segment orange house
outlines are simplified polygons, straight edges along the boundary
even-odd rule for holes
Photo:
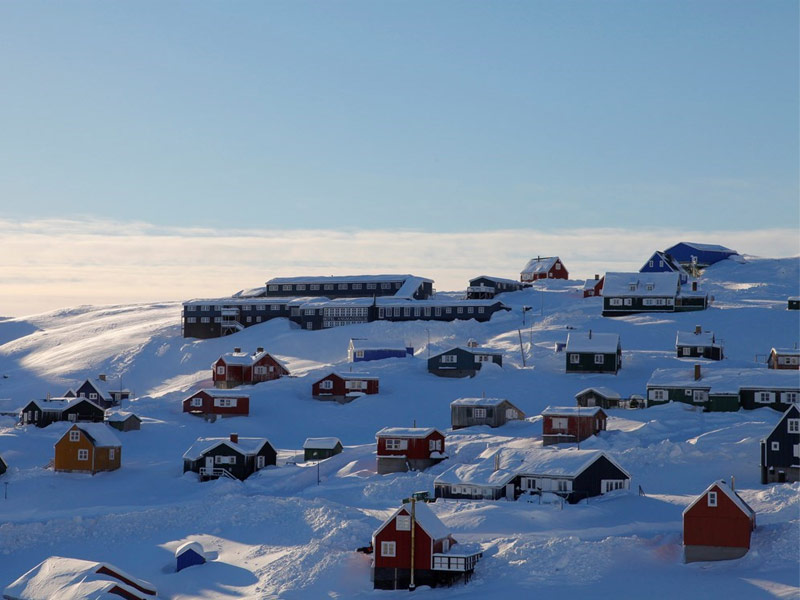
[[[66,472],[84,472],[93,474],[103,471],[112,471],[121,467],[121,443],[109,426],[103,423],[76,423],[55,443],[55,449],[54,470]]]

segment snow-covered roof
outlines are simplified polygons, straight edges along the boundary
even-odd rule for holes
[[[341,298],[336,299],[318,298],[300,304],[300,309],[311,309],[345,307],[362,307],[375,305],[379,307],[401,307],[418,308],[433,307],[446,308],[489,307],[499,304],[504,307],[502,303],[495,299],[450,299],[445,296],[439,297],[432,297],[422,300],[392,296],[380,296],[375,298],[369,297]]]
[[[250,366],[261,360],[266,356],[270,356],[278,365],[288,372],[288,368],[279,360],[273,355],[266,351],[261,351],[250,354],[245,352],[231,352],[225,353],[220,357],[228,366]],[[219,359],[211,364],[213,366]]]
[[[104,423],[75,423],[75,426],[82,431],[92,440],[95,447],[121,447],[122,444],[116,436],[113,429]],[[68,436],[69,429],[62,437]]]
[[[714,368],[703,365],[701,369],[701,377],[698,381],[694,379],[694,369],[691,367],[660,369],[654,371],[647,383],[647,388],[668,387],[675,387],[707,389],[719,393],[736,393],[742,388],[755,388],[800,390],[800,380],[796,372],[789,370],[769,369],[765,367],[751,368]]]
[[[602,278],[598,279],[591,278],[593,279],[587,279],[584,284],[583,289],[586,290],[592,290],[599,284],[604,283]]]
[[[504,353],[500,350],[483,347],[478,347],[458,346],[445,351],[440,353],[435,356],[442,354],[447,354],[456,350],[462,350],[469,353],[474,354],[497,355],[501,355]]]
[[[428,282],[433,283],[433,280],[415,276],[408,274],[379,274],[375,275],[354,275],[332,276],[307,276],[285,277],[276,277],[266,281],[267,285],[282,284],[290,284],[317,283],[321,284],[356,283],[400,282],[409,279],[414,279],[420,282]]]
[[[573,406],[565,407],[554,407],[548,406],[540,413],[544,416],[584,416],[589,417],[594,416],[602,412],[604,412],[601,407],[577,407]]]
[[[115,586],[125,591],[130,597],[143,600],[153,598],[157,592],[155,587],[148,582],[135,577],[110,564],[71,558],[53,556],[46,559],[17,579],[4,590],[3,597],[10,600],[41,600],[72,599],[99,600],[103,598],[120,598],[115,594],[110,596],[110,592]],[[144,592],[123,581],[126,580],[147,591]],[[112,572],[99,573],[101,569]],[[114,577],[113,573],[119,574],[120,578]]]
[[[796,348],[778,348],[774,347],[771,349],[771,353],[787,356],[800,356],[800,349]]]
[[[345,372],[333,371],[321,379],[324,379],[332,375],[335,375],[345,380],[378,380],[379,377],[370,375],[366,373],[360,372]]]
[[[425,438],[435,432],[444,435],[442,432],[434,428],[414,428],[392,427],[387,427],[380,430],[376,433],[376,438],[381,437],[417,438]]]
[[[355,350],[401,350],[405,351],[407,347],[406,343],[400,340],[377,340],[350,338],[350,346]]]
[[[444,539],[450,536],[450,531],[425,502],[415,502],[414,511],[414,517],[417,524],[434,540]],[[410,515],[412,511],[411,503],[405,503],[400,507],[373,533],[373,538],[377,536],[379,532],[395,519],[398,515],[403,510]]]
[[[209,437],[205,438],[198,438],[183,455],[183,459],[193,460],[197,460],[203,456],[203,454],[219,445],[224,444],[243,455],[254,455],[258,453],[264,445],[269,443],[268,439],[264,438],[250,437],[239,437],[237,443],[232,442],[229,437],[224,438],[218,437]]]
[[[320,437],[318,438],[307,438],[303,445],[303,449],[335,449],[336,445],[342,443],[337,437]]]
[[[800,301],[800,296],[789,296],[788,299],[790,301]]]
[[[733,250],[721,245],[715,244],[710,244],[690,242],[678,242],[693,248],[700,251],[717,252],[729,253],[736,254],[736,251]]]
[[[107,411],[105,416],[105,420],[111,422],[123,422],[131,417],[139,419],[138,416],[131,412],[124,411],[118,410],[112,411]]]
[[[718,480],[713,483],[690,504],[685,508],[682,514],[686,515],[689,510],[699,502],[705,498],[708,493],[716,487],[730,499],[743,513],[749,517],[755,516],[755,511],[723,480]]]
[[[498,406],[508,400],[504,398],[460,398],[451,402],[451,406],[489,406],[494,407]]]
[[[692,331],[678,331],[676,338],[676,346],[698,346],[707,347],[714,346],[714,336],[713,332],[706,332],[696,333]]]
[[[408,276],[401,287],[393,296],[397,298],[413,298],[414,295],[425,282],[432,283],[434,282],[432,280],[414,276]]]
[[[576,395],[576,397],[590,392],[594,392],[606,398],[611,399],[620,399],[621,397],[619,393],[607,387],[600,386],[596,387],[592,387],[586,388],[580,391]]]
[[[206,388],[190,394],[192,398],[194,396],[198,393],[202,392],[207,394],[213,398],[249,398],[249,394],[235,389]]]
[[[249,297],[242,294],[240,296],[219,298],[201,298],[193,299],[183,302],[183,306],[193,305],[194,306],[203,305],[229,307],[236,307],[244,305],[252,306],[253,305],[287,304],[299,300],[309,300],[317,297],[311,297],[299,298],[295,296],[291,297],[266,297],[254,295]],[[263,290],[265,288],[258,288]]]
[[[115,387],[107,380],[102,380],[98,378],[93,379],[87,379],[84,383],[89,382],[105,400],[113,400],[112,393],[117,393],[124,392],[131,393],[127,388],[121,388],[118,383]]]
[[[522,285],[520,281],[512,279],[495,277],[486,275],[480,275],[480,276],[473,278],[469,280],[470,285],[472,286],[474,282],[480,279],[486,279],[495,282],[500,283],[504,283],[509,285],[518,286]]]
[[[193,551],[199,555],[205,558],[205,554],[201,544],[195,541],[188,541],[178,547],[175,551],[175,556],[176,558],[189,551]]]
[[[603,288],[604,297],[621,296],[674,296],[679,292],[680,274],[676,272],[654,272],[650,273],[628,272],[606,272]]]
[[[559,259],[557,256],[555,257],[539,257],[529,260],[521,272],[523,274],[533,274],[548,273]]]
[[[620,343],[619,335],[611,333],[581,332],[572,331],[567,335],[566,352],[605,353],[616,353]]]
[[[86,398],[69,397],[67,398],[34,399],[32,401],[38,408],[44,412],[60,412],[73,405],[85,400],[90,403],[96,405],[94,402],[92,402]]]

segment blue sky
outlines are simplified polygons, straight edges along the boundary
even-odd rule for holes
[[[449,232],[531,227],[540,230],[569,227],[675,228],[745,230],[799,226],[798,199],[798,2],[719,2],[69,2],[3,2],[0,7],[0,217],[21,220],[88,217],[168,226],[297,229],[408,229]]]

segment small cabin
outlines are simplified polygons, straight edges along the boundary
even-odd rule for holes
[[[720,480],[713,483],[683,511],[683,541],[685,562],[712,561],[735,559],[744,556],[750,548],[751,534],[756,528],[756,515],[752,508],[724,481]]]
[[[398,589],[412,589],[421,585],[431,586],[448,585],[459,578],[468,580],[482,554],[479,549],[458,545],[448,529],[427,504],[413,501],[402,504],[373,534],[371,544],[374,551],[372,570],[372,579],[375,589],[393,590]],[[412,580],[412,556],[413,560],[413,585]]]
[[[527,283],[543,279],[568,279],[568,272],[559,257],[537,257],[530,260],[525,266],[520,274],[520,282]]]
[[[499,427],[510,421],[525,419],[525,414],[518,408],[506,399],[500,398],[460,398],[451,402],[451,425],[454,430],[472,426],[485,425],[492,427]]]
[[[770,352],[767,362],[768,368],[773,369],[785,369],[796,370],[800,369],[800,349],[796,348],[777,348],[773,347]]]
[[[786,411],[767,437],[761,440],[760,445],[761,484],[795,482],[800,480],[800,409],[797,404],[792,404]]]
[[[345,372],[341,373],[333,372],[312,384],[312,395],[314,399],[334,401],[341,403],[346,403],[364,395],[371,395],[379,393],[379,378],[362,373]]]
[[[289,370],[284,364],[260,347],[250,355],[237,347],[233,352],[224,354],[212,364],[212,376],[214,387],[222,389],[229,389],[242,385],[251,385],[273,380],[289,375]]]
[[[178,547],[175,552],[176,564],[176,571],[179,572],[184,569],[192,566],[204,564],[207,560],[201,544],[195,541],[189,541]]]
[[[105,411],[102,407],[86,398],[71,397],[73,398],[50,398],[42,400],[33,400],[20,410],[20,423],[25,426],[30,424],[40,427],[46,427],[52,423],[64,421],[71,422],[90,422],[103,423]]]
[[[324,438],[307,438],[303,445],[305,461],[318,460],[323,460],[339,454],[343,451],[343,446],[340,440],[334,437],[326,437]]]
[[[565,350],[566,358],[566,373],[609,373],[616,374],[622,366],[620,337],[616,334],[608,333],[594,333],[590,330],[586,332],[577,332],[573,331],[568,334]]]
[[[377,432],[376,436],[377,444],[377,473],[382,474],[411,471],[421,471],[447,458],[445,451],[445,434],[435,428],[409,428],[396,427],[385,428]]]
[[[428,358],[428,371],[436,376],[458,378],[475,376],[485,363],[493,363],[502,367],[502,361],[503,355],[501,351],[469,345],[465,347],[456,347]]]
[[[470,280],[466,295],[467,299],[491,299],[501,293],[518,291],[524,288],[524,284],[515,280],[500,278],[483,275]]]
[[[787,302],[787,310],[800,310],[800,296],[795,296],[793,297],[788,297]]]
[[[589,387],[578,392],[575,396],[577,406],[586,407],[593,407],[597,406],[604,409],[615,408],[619,406],[621,399],[620,394],[614,390],[609,388],[600,386],[601,387]]]
[[[200,438],[183,454],[184,468],[184,473],[191,472],[197,473],[202,481],[223,477],[242,480],[267,466],[276,465],[277,453],[267,438],[249,437],[239,437],[237,433],[233,433],[227,438]]]
[[[202,416],[215,416],[228,417],[249,415],[249,394],[237,390],[213,389],[198,390],[182,401],[183,412]]]
[[[599,274],[595,274],[593,279],[587,279],[584,284],[583,291],[583,298],[601,296],[602,294],[602,290],[605,278],[600,276]]]
[[[403,342],[395,340],[374,340],[355,338],[351,338],[348,347],[348,361],[352,363],[377,360],[381,360],[389,358],[405,358],[414,354],[414,349]]]
[[[60,472],[79,472],[95,474],[104,471],[111,471],[121,468],[121,443],[110,427],[103,423],[76,423],[66,431],[63,435],[55,444],[54,470]]]
[[[105,416],[105,422],[111,427],[119,431],[124,432],[132,431],[141,429],[142,419],[133,413],[125,411],[113,410],[115,411],[108,411]]]
[[[723,345],[717,341],[713,332],[707,331],[703,331],[701,326],[698,325],[693,332],[678,331],[676,338],[676,352],[678,358],[704,358],[712,360],[723,360]]]
[[[596,406],[592,408],[570,407],[548,407],[541,414],[543,418],[543,445],[548,445],[562,443],[574,443],[582,441],[606,429],[607,416],[603,409]]]

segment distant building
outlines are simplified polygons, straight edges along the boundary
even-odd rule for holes
[[[788,297],[787,302],[787,310],[800,310],[800,297],[795,296],[793,297]]]
[[[753,510],[726,482],[719,480],[712,484],[683,511],[683,538],[685,562],[728,560],[743,557],[750,549],[751,532],[756,528],[756,516]]]
[[[382,360],[388,358],[404,358],[408,356],[413,356],[414,352],[413,347],[407,345],[403,342],[395,340],[371,340],[367,339],[351,338],[348,347],[348,362],[360,362],[376,360]]]
[[[365,373],[344,372],[340,373],[332,372],[321,379],[312,384],[312,395],[315,399],[335,401],[341,403],[349,402],[363,395],[370,395],[379,393],[379,378]]]
[[[377,432],[377,473],[382,474],[423,470],[447,458],[445,451],[445,435],[437,429],[431,428],[420,428],[386,427]]]
[[[175,552],[176,564],[176,571],[178,572],[191,566],[200,565],[206,563],[206,557],[202,547],[198,542],[193,541],[189,541],[178,547]]]
[[[276,464],[277,454],[274,448],[266,438],[249,437],[240,437],[236,434],[232,434],[227,438],[200,438],[183,454],[184,468],[184,473],[191,471],[199,474],[201,480],[225,477],[243,480],[267,466]]]
[[[266,282],[264,297],[323,297],[331,299],[344,298],[393,296],[421,300],[428,298],[433,294],[433,280],[411,275],[393,275],[318,276],[276,277]]]
[[[698,268],[704,268],[730,257],[739,254],[735,251],[720,245],[689,242],[681,242],[667,249],[663,252],[669,255],[676,261],[682,265],[687,266],[692,265],[695,261]]]
[[[538,257],[529,261],[525,266],[520,274],[520,281],[524,283],[531,282],[542,279],[568,279],[568,272],[561,261],[559,257]]]
[[[680,276],[680,282],[682,285],[688,283],[689,277],[689,273],[671,256],[665,252],[656,251],[640,269],[639,273],[670,272],[678,273]]]
[[[792,404],[786,411],[768,436],[760,441],[761,484],[774,483],[795,482],[800,480],[800,409],[797,404]]]
[[[589,279],[585,281],[583,289],[583,298],[601,296],[605,278],[600,276],[599,274],[595,274],[594,279]]]
[[[697,326],[693,332],[678,331],[676,338],[676,352],[678,358],[704,358],[712,360],[722,360],[724,357],[723,347],[721,343],[717,342],[714,333],[709,331],[703,332],[701,326]]]
[[[333,437],[326,437],[322,438],[307,438],[303,445],[305,461],[318,460],[323,460],[329,458],[342,452],[343,448],[341,441],[337,438]]]
[[[87,398],[93,402],[104,408],[108,408],[112,406],[118,405],[124,400],[130,399],[131,393],[127,388],[123,388],[119,383],[115,386],[110,383],[105,374],[101,374],[95,379],[87,379],[76,389],[75,393],[76,397]]]
[[[443,377],[472,377],[480,370],[484,363],[492,363],[502,366],[502,352],[494,349],[482,348],[477,346],[457,347],[433,356],[428,359],[428,372]]]
[[[594,333],[590,330],[586,332],[579,332],[573,331],[568,334],[565,350],[567,373],[578,372],[609,373],[616,374],[622,366],[621,355],[621,345],[619,335],[610,333]]]
[[[524,288],[523,284],[515,280],[500,278],[483,275],[470,280],[467,290],[467,299],[491,299],[501,293],[518,291]]]
[[[601,407],[586,408],[574,407],[548,407],[541,414],[543,418],[543,446],[561,443],[574,443],[582,441],[606,429],[607,416]]]
[[[492,427],[499,427],[513,420],[525,420],[525,414],[505,398],[460,398],[451,402],[451,424],[453,430],[474,426],[485,425]]]
[[[110,427],[102,423],[76,423],[55,443],[54,471],[94,473],[119,469],[121,465],[121,443]]]
[[[577,405],[583,407],[593,407],[597,406],[606,409],[618,407],[621,399],[620,393],[606,387],[591,387],[580,391],[575,396]]]
[[[708,293],[698,289],[696,281],[692,281],[690,287],[682,288],[680,282],[680,274],[669,272],[635,273],[610,272],[605,275],[603,287],[603,316],[616,316],[647,312],[677,312],[703,310],[708,307]]]
[[[796,370],[800,369],[800,349],[796,348],[777,348],[773,347],[770,352],[767,362],[769,369],[785,369]]]
[[[142,418],[131,412],[115,410],[106,412],[104,421],[111,427],[119,431],[124,432],[132,431],[141,429]]]
[[[39,427],[46,427],[52,423],[64,421],[73,422],[103,422],[105,413],[104,409],[86,398],[52,398],[41,400],[31,400],[20,412],[20,424],[25,425],[31,424]]]
[[[277,379],[290,373],[288,368],[281,362],[273,356],[260,347],[254,353],[250,354],[241,351],[241,348],[234,348],[234,352],[224,354],[212,364],[212,377],[215,388],[228,389],[244,385],[251,385]]]
[[[241,392],[237,389],[229,390],[211,388],[199,390],[191,394],[182,401],[182,412],[203,416],[213,415],[222,417],[243,416],[249,416],[249,394]]]

